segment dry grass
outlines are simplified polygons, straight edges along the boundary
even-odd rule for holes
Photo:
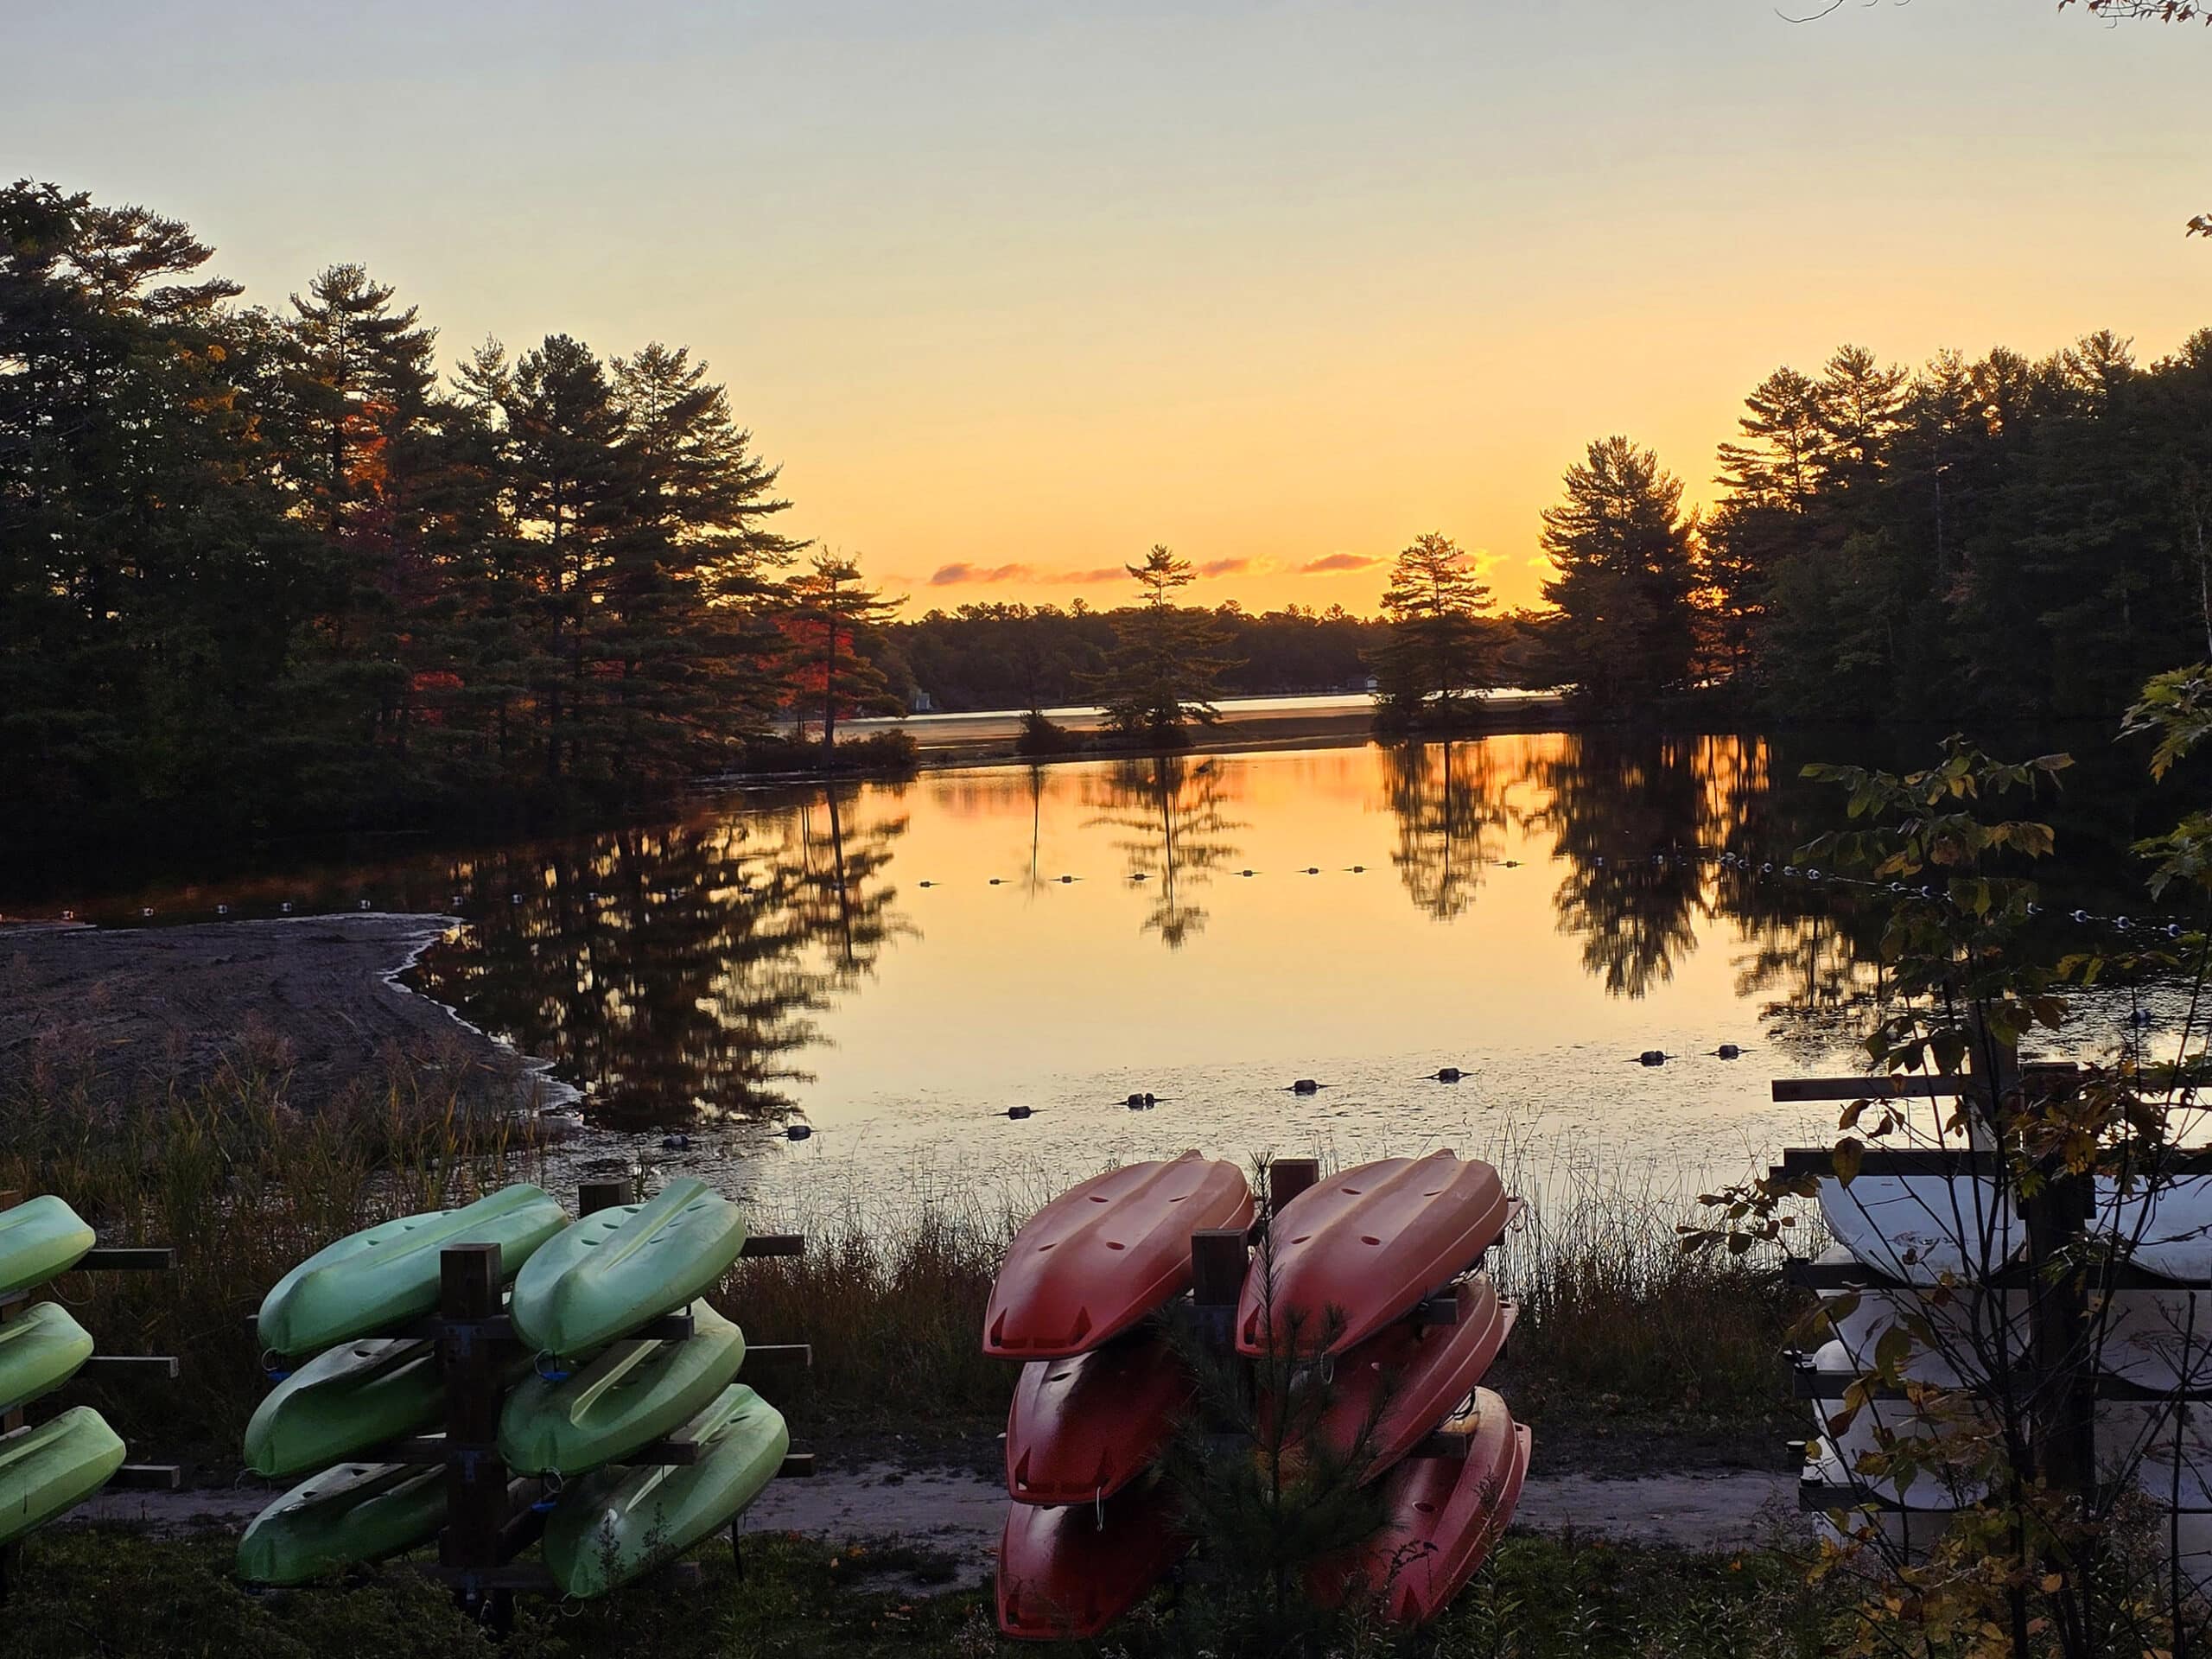
[[[84,1079],[44,1071],[0,1092],[0,1189],[60,1193],[112,1243],[169,1242],[178,1252],[173,1273],[72,1274],[55,1287],[110,1351],[172,1352],[184,1362],[177,1383],[103,1383],[84,1390],[142,1450],[226,1462],[264,1388],[248,1322],[268,1285],[331,1239],[391,1216],[465,1202],[508,1180],[542,1179],[546,1158],[525,1121],[475,1109],[465,1068],[395,1056],[385,1076],[308,1115],[287,1105],[283,1070],[245,1052],[204,1086],[151,1084],[127,1105],[103,1104]],[[1549,1173],[1515,1183],[1544,1199],[1495,1265],[1503,1286],[1522,1301],[1522,1321],[1496,1382],[1557,1451],[1576,1438],[1618,1440],[1623,1459],[1653,1461],[1652,1433],[1688,1436],[1724,1456],[1762,1452],[1792,1413],[1778,1351],[1794,1307],[1770,1264],[1685,1257],[1673,1230],[1688,1212],[1681,1194],[1611,1172]],[[990,1284],[1020,1213],[982,1209],[944,1193],[925,1196],[915,1217],[890,1224],[817,1199],[807,1212],[760,1217],[761,1228],[805,1232],[804,1257],[746,1262],[715,1297],[758,1341],[811,1344],[814,1367],[761,1379],[804,1433],[894,1427],[987,1429],[1004,1412],[1017,1372],[982,1355],[979,1339]]]

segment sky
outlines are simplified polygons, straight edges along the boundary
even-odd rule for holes
[[[2154,358],[2212,319],[2212,245],[2180,228],[2212,203],[2212,30],[2101,23],[2045,0],[1854,1],[1818,22],[1789,22],[1765,0],[1256,3],[1238,0],[792,0],[782,4],[384,0],[381,4],[0,0],[0,168],[187,219],[255,300],[276,304],[327,264],[359,260],[420,308],[453,359],[490,334],[518,349],[559,331],[614,354],[662,339],[707,358],[794,504],[783,528],[852,554],[918,609],[994,599],[1119,603],[1122,565],[1163,542],[1198,566],[1197,600],[1373,608],[1392,552],[1431,529],[1482,555],[1504,605],[1537,601],[1539,513],[1588,442],[1619,431],[1650,446],[1700,499],[1748,389],[1783,362],[1810,369],[1846,340],[1904,362],[2004,343],[2037,355],[2108,326]]]

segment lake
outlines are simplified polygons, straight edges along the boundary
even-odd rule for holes
[[[486,850],[346,859],[77,894],[79,913],[111,921],[152,905],[161,920],[358,907],[455,912],[464,920],[410,970],[409,982],[553,1067],[607,1154],[717,1168],[765,1201],[902,1205],[921,1191],[1025,1198],[1118,1159],[1182,1150],[1362,1157],[1443,1147],[1509,1155],[1532,1169],[1600,1166],[1671,1187],[1735,1178],[1833,1123],[1833,1109],[1775,1106],[1770,1077],[1854,1069],[1886,895],[1780,873],[1800,844],[1840,816],[1835,792],[1796,779],[1804,759],[1836,757],[1843,739],[1549,734],[1409,747],[1364,747],[931,772],[909,783],[720,793],[669,822]],[[2058,802],[2061,906],[2143,910],[2122,848],[2166,815],[2106,760],[2110,780]],[[2089,1007],[2081,1042],[2126,1041],[2126,992]],[[1880,740],[1920,760],[1932,742]]]

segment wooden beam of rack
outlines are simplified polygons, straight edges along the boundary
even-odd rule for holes
[[[1463,1431],[1439,1430],[1433,1432],[1416,1443],[1406,1455],[1410,1458],[1443,1459],[1459,1461],[1465,1461],[1472,1436]]]
[[[749,1365],[758,1363],[810,1368],[812,1355],[811,1344],[748,1344],[745,1356],[745,1364]]]
[[[764,1234],[748,1236],[741,1251],[741,1259],[755,1259],[772,1257],[798,1257],[804,1254],[806,1238],[801,1235]]]
[[[1770,1081],[1771,1098],[1777,1104],[1865,1099],[1953,1097],[1973,1091],[1974,1084],[1972,1078],[1955,1077],[1925,1077],[1910,1075],[1816,1078],[1777,1078]]]
[[[174,1250],[168,1247],[145,1246],[133,1247],[95,1247],[80,1258],[73,1271],[152,1271],[170,1269],[174,1264]]]
[[[1854,1262],[1821,1262],[1799,1258],[1785,1262],[1783,1275],[1785,1285],[1819,1291],[1850,1290],[1892,1290],[1924,1292],[1931,1287]],[[2170,1279],[2127,1262],[2111,1262],[2091,1271],[2090,1285],[2107,1289],[2212,1289],[2212,1281]],[[1991,1288],[2031,1288],[2037,1277],[2027,1263],[2012,1261],[1978,1281]]]
[[[81,1370],[118,1373],[127,1376],[157,1376],[173,1380],[179,1376],[179,1361],[172,1356],[106,1355],[94,1354],[86,1360]]]

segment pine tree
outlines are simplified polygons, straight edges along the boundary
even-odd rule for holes
[[[884,671],[861,651],[902,604],[864,586],[857,559],[828,553],[814,556],[807,569],[785,584],[784,606],[779,620],[788,645],[782,669],[792,704],[803,718],[818,709],[822,719],[822,757],[824,766],[834,766],[836,722],[840,717],[903,715],[904,702],[892,691]]]
[[[1687,690],[1693,682],[1698,643],[1694,600],[1699,583],[1692,524],[1681,513],[1681,484],[1660,468],[1655,454],[1618,435],[1592,442],[1585,460],[1567,469],[1565,503],[1544,511],[1541,544],[1558,573],[1545,585],[1544,594],[1557,612],[1545,625],[1552,670],[1560,683],[1575,684],[1581,701],[1611,713],[1625,714],[1644,707],[1651,699]]]
[[[1430,725],[1449,730],[1462,721],[1471,694],[1495,683],[1491,632],[1480,614],[1493,605],[1490,588],[1481,581],[1465,553],[1440,532],[1423,533],[1398,554],[1381,605],[1390,633],[1370,661],[1377,678],[1378,722],[1401,731]]]
[[[1220,716],[1212,701],[1219,677],[1232,663],[1220,654],[1224,638],[1218,624],[1208,612],[1173,603],[1175,594],[1194,579],[1190,563],[1156,543],[1142,563],[1125,567],[1141,591],[1139,605],[1112,613],[1116,643],[1103,673],[1092,682],[1111,729],[1159,747],[1180,747],[1186,743],[1188,724],[1215,724]]]
[[[620,667],[615,684],[626,734],[620,753],[628,766],[658,754],[662,772],[727,765],[734,745],[770,724],[781,690],[772,665],[781,639],[765,614],[775,573],[804,545],[769,530],[766,520],[790,505],[772,494],[779,470],[752,454],[750,434],[735,425],[726,393],[684,350],[655,343],[613,365],[613,392],[623,422],[634,491],[626,523],[612,539],[604,650]]]

